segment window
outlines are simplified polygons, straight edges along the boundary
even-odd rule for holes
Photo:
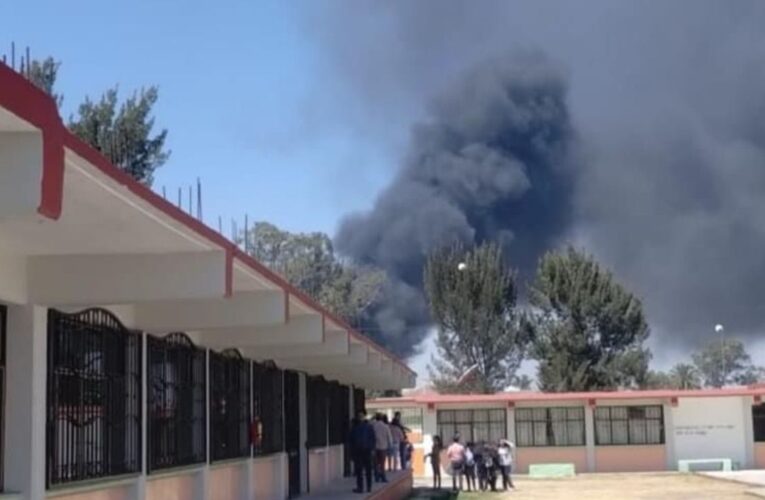
[[[765,404],[752,405],[753,431],[754,429],[754,442],[765,442]]]
[[[252,438],[253,442],[253,453],[257,456],[280,452],[284,450],[284,386],[283,371],[279,369],[271,362],[261,364],[253,362],[253,423],[254,429]]]
[[[559,407],[557,408],[519,408],[515,409],[516,434],[516,446],[581,446],[585,444],[584,414],[584,407]]]
[[[402,407],[393,407],[391,408],[380,408],[378,411],[384,414],[388,414],[392,418],[398,411],[401,415],[401,422],[403,426],[408,428],[413,431],[422,431],[422,408]]]
[[[664,444],[663,411],[660,405],[655,406],[626,406],[596,407],[595,412],[595,436],[597,445],[627,445]]]
[[[74,314],[66,314],[50,309],[48,316],[48,328],[46,464],[46,482],[48,486],[140,472],[141,466],[141,336],[127,330],[114,315],[104,309],[90,309]]]
[[[148,467],[150,472],[167,468],[206,462],[206,431],[207,427],[206,408],[206,351],[195,346],[188,336],[182,333],[173,333],[161,338],[148,336],[148,389],[149,393],[148,406]]]
[[[307,412],[308,434],[307,438],[308,448],[314,448],[323,447],[327,445],[328,439],[328,403],[329,405],[328,393],[329,385],[322,376],[310,377],[309,375],[306,379]]]
[[[249,361],[243,359],[239,352],[233,348],[220,353],[210,352],[210,413],[211,427],[210,452],[212,461],[250,456],[250,439],[249,435],[250,421],[250,392],[251,385]]]
[[[329,383],[330,391],[329,418],[329,445],[340,445],[345,443],[347,434],[350,427],[350,399],[349,388],[336,382]]]
[[[459,433],[463,442],[496,442],[507,437],[506,432],[506,409],[476,409],[474,410],[438,410],[437,415],[437,421],[438,433],[446,444],[450,442],[455,433]]]

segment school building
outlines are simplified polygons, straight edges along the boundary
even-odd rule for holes
[[[349,473],[349,458],[343,446],[352,411],[364,407],[364,389],[392,390],[415,386],[415,374],[396,357],[355,330],[239,249],[235,244],[132,179],[65,129],[53,100],[7,66],[0,63],[0,500],[217,500],[278,499],[321,493]],[[396,486],[400,492],[411,486],[406,477]]]
[[[405,424],[411,429],[415,448],[413,460],[415,476],[431,476],[423,458],[428,451],[434,435],[440,435],[446,445],[458,431],[464,442],[495,442],[507,438],[516,444],[514,472],[527,473],[531,464],[573,464],[576,472],[621,472],[676,471],[680,461],[710,461],[696,466],[722,467],[727,459],[733,468],[744,469],[765,468],[765,386],[745,387],[680,391],[669,390],[563,393],[512,392],[489,395],[445,395],[426,393],[397,398],[383,398],[366,402],[369,411],[393,413],[400,410]]]

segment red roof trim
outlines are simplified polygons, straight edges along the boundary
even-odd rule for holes
[[[222,248],[226,255],[224,295],[229,298],[233,292],[233,264],[235,257],[254,270],[285,290],[288,305],[288,294],[292,294],[348,331],[350,335],[383,353],[410,373],[415,373],[389,351],[354,330],[347,323],[325,309],[304,293],[237,247],[234,243],[177,207],[111,164],[103,155],[71,133],[63,124],[53,99],[6,65],[0,63],[0,87],[4,88],[0,95],[0,105],[41,130],[43,137],[43,171],[41,185],[41,200],[38,212],[45,217],[55,220],[60,217],[63,201],[64,163],[64,147],[68,148],[146,202]]]
[[[488,394],[454,394],[450,395],[430,394],[407,396],[399,398],[385,398],[373,399],[367,402],[374,404],[388,404],[405,403],[434,404],[489,403],[523,402],[568,401],[580,401],[586,405],[592,400],[649,399],[664,399],[698,397],[753,396],[762,396],[765,392],[761,387],[736,387],[732,388],[688,390],[651,390],[587,392],[556,393],[524,392]]]

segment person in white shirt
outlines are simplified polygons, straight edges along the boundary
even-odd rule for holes
[[[513,458],[512,455],[512,451],[514,447],[514,444],[506,440],[501,440],[498,449],[498,455],[499,467],[502,478],[504,491],[514,487],[511,476]]]
[[[375,478],[376,482],[387,482],[385,471],[385,462],[388,451],[392,444],[392,438],[389,425],[383,421],[383,415],[377,414],[373,423],[373,427],[375,435],[375,463],[376,467]]]

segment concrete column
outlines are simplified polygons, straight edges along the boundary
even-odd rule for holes
[[[587,469],[588,472],[596,472],[596,468],[595,441],[594,409],[595,408],[589,405],[584,406],[585,426],[585,443],[586,447]]]
[[[435,408],[431,410],[427,406],[423,408],[423,443],[424,453],[429,453],[432,446],[432,438],[438,433],[437,420],[437,412]],[[432,477],[432,469],[430,465],[430,459],[427,459],[427,463],[424,471],[426,477]]]
[[[307,394],[306,377],[304,373],[299,373],[299,411],[300,433],[300,453],[301,461],[300,465],[301,471],[301,492],[306,493],[309,485],[308,470],[308,460],[307,435]]]
[[[205,435],[206,461],[203,468],[197,473],[196,482],[197,486],[195,494],[195,500],[207,500],[210,496],[209,487],[210,465],[210,441],[211,437],[210,413],[210,351],[208,348],[205,352],[205,405],[204,412],[206,416],[206,431]]]
[[[516,439],[515,438],[516,435],[515,430],[515,416],[514,407],[508,407],[506,411],[506,439],[510,440],[511,442],[515,443]]]
[[[743,424],[745,444],[745,457],[746,463],[742,464],[742,468],[755,468],[754,439],[753,420],[752,407],[754,403],[752,395],[741,398],[743,409]]]
[[[146,333],[141,333],[141,372],[142,376],[141,387],[141,423],[142,427],[141,432],[141,468],[142,474],[138,479],[135,486],[135,500],[144,500],[146,497],[146,488],[148,469],[147,453],[148,439],[148,391],[148,361],[147,338]]]
[[[24,500],[37,500],[45,498],[47,379],[47,309],[39,306],[12,306],[8,308],[6,369],[9,382],[6,386],[4,468],[5,490],[21,493]]]
[[[666,465],[666,470],[676,470],[677,464],[675,447],[674,418],[674,412],[671,404],[663,404],[662,408],[663,414],[664,433],[665,443]]]

